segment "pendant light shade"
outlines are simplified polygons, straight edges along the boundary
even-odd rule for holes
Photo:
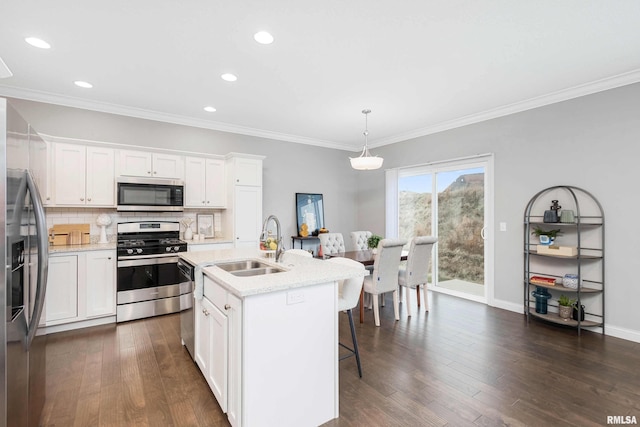
[[[365,116],[365,130],[363,133],[365,137],[365,143],[362,152],[359,157],[355,158],[350,158],[351,165],[353,169],[360,170],[373,170],[378,169],[382,166],[383,162],[383,158],[376,156],[371,155],[368,149],[368,115],[372,110],[366,109],[361,111]]]

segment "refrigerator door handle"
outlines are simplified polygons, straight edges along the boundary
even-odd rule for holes
[[[27,349],[29,348],[36,334],[38,326],[44,305],[47,284],[48,268],[48,236],[44,209],[38,189],[29,171],[27,171],[26,176],[29,193],[34,212],[36,228],[38,259],[38,272],[36,286],[36,293],[34,303],[34,309],[28,324]]]

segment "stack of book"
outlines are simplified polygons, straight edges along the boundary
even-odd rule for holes
[[[554,278],[539,276],[532,276],[530,279],[530,283],[534,284],[538,284],[550,286],[554,286],[556,282],[556,279]]]

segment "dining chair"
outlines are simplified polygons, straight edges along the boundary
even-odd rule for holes
[[[380,327],[379,312],[379,295],[391,292],[393,293],[393,303],[395,319],[399,321],[398,280],[398,273],[401,260],[402,251],[402,247],[407,243],[407,239],[381,239],[377,248],[377,254],[375,258],[373,272],[370,276],[366,276],[364,280],[364,292],[371,294],[374,316],[375,325]]]
[[[420,286],[422,286],[425,311],[429,311],[427,295],[427,287],[429,267],[431,262],[431,255],[434,244],[439,240],[435,237],[427,236],[421,237],[414,237],[411,241],[410,247],[408,252],[406,265],[401,265],[398,272],[398,284],[403,287],[407,287],[406,294],[406,303],[407,315],[411,316],[410,289],[415,289],[419,294]]]
[[[343,236],[341,233],[321,233],[317,235],[320,240],[320,244],[324,255],[334,254],[336,253],[345,252],[345,246]]]
[[[351,353],[340,358],[342,360],[348,357],[355,356],[360,379],[362,376],[362,370],[358,346],[352,312],[352,309],[356,307],[358,303],[360,294],[363,286],[363,277],[341,280],[339,284],[338,307],[338,312],[347,311],[352,339],[353,349],[342,343],[338,344]],[[326,261],[365,270],[364,265],[357,261],[345,258],[335,257]]]
[[[350,233],[350,235],[354,249],[355,250],[368,250],[368,240],[372,235],[372,231],[355,231]]]

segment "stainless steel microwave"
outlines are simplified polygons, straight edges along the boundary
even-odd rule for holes
[[[184,184],[182,180],[149,178],[135,177],[119,177],[117,180],[117,211],[124,211],[145,212],[152,211],[156,212],[183,211],[184,205]]]

